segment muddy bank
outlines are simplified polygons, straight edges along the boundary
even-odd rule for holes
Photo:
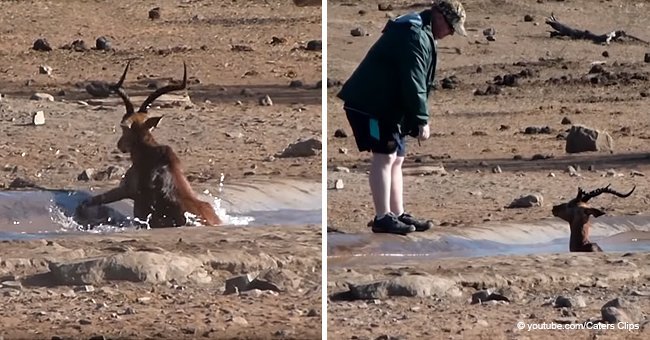
[[[32,338],[88,338],[101,335],[116,339],[141,338],[319,338],[321,321],[320,252],[320,225],[302,227],[257,227],[185,228],[103,235],[90,235],[35,241],[2,241],[0,249],[0,275],[2,282],[0,289],[8,302],[0,313],[0,323],[5,326],[1,334],[5,339]],[[239,281],[237,294],[226,291],[227,281],[245,274],[265,284],[249,287]]]

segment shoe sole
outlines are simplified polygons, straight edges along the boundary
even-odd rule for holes
[[[382,233],[391,234],[402,235],[404,236],[410,233],[415,231],[415,227],[411,226],[412,227],[408,229],[410,230],[403,230],[399,231],[395,230],[389,231],[390,230],[378,229],[373,227],[372,229],[373,233]]]

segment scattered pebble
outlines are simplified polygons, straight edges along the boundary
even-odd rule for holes
[[[362,28],[358,27],[351,30],[350,33],[353,37],[367,36],[368,35],[366,31]]]
[[[37,126],[44,125],[45,123],[45,119],[44,112],[42,111],[38,111],[33,115],[32,120],[33,125]]]

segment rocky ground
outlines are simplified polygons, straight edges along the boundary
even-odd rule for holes
[[[552,13],[563,23],[600,34],[619,29],[648,42],[650,37],[642,19],[650,13],[649,3],[641,1],[505,1],[466,0],[468,38],[453,36],[439,42],[437,88],[430,99],[432,138],[419,145],[409,139],[405,175],[406,208],[415,215],[436,220],[438,231],[451,231],[489,221],[527,222],[551,216],[550,206],[574,197],[579,186],[589,190],[609,184],[623,192],[636,185],[636,192],[626,200],[604,195],[592,201],[611,215],[647,213],[648,186],[644,176],[650,171],[647,152],[647,110],[650,69],[650,45],[631,38],[606,45],[550,36],[545,20]],[[451,260],[404,264],[411,270],[439,276],[438,270],[456,269],[459,274],[472,273],[483,275],[479,282],[492,276],[481,273],[481,268],[499,269],[508,284],[490,282],[468,290],[454,275],[455,286],[461,288],[460,304],[449,298],[395,298],[359,302],[335,302],[329,304],[328,334],[337,338],[376,338],[381,335],[417,338],[427,334],[434,338],[507,338],[580,337],[643,338],[639,333],[547,332],[539,333],[513,332],[514,321],[526,313],[536,315],[531,320],[550,322],[568,312],[542,305],[544,301],[574,290],[580,283],[564,280],[578,269],[571,261],[589,261],[596,268],[609,262],[623,260],[621,253],[598,257],[563,254],[555,255]],[[328,225],[347,233],[365,233],[373,212],[367,182],[368,154],[358,153],[336,92],[381,32],[387,18],[424,7],[403,1],[380,2],[391,7],[378,10],[378,2],[331,1],[328,10],[328,73],[331,87],[328,92]],[[640,270],[637,276],[614,278],[607,289],[585,291],[588,311],[577,313],[577,322],[599,315],[601,305],[616,297],[629,298],[647,314],[647,297],[634,297],[629,291],[647,286],[648,275]],[[388,273],[399,271],[399,261],[395,265],[331,268],[327,276],[331,294],[347,290],[346,282],[361,284],[390,277]],[[578,123],[611,136],[611,144],[600,138],[598,151],[566,153],[568,130]],[[514,287],[523,291],[523,297],[506,304],[473,306],[464,302],[476,289]],[[535,278],[537,274],[521,274],[521,265],[537,261],[539,273],[557,269],[562,279],[552,279],[542,285],[516,282]],[[530,208],[507,209],[513,200],[530,193],[542,198]],[[649,258],[634,254],[635,269],[646,267]]]
[[[156,88],[181,79],[183,61],[188,65],[189,88],[155,103],[149,114],[165,116],[153,135],[161,143],[170,145],[177,153],[194,190],[216,192],[223,173],[225,184],[272,177],[306,181],[321,180],[321,8],[317,6],[295,6],[292,1],[256,1],[218,2],[162,0],[154,4],[125,1],[3,2],[0,50],[0,186],[5,189],[30,183],[43,187],[59,189],[105,189],[115,186],[131,160],[116,150],[123,107],[117,98],[97,98],[86,89],[95,81],[116,82],[128,60],[133,60],[124,87],[137,105]],[[5,242],[0,245],[0,269],[5,306],[1,317],[3,339],[28,338],[86,338],[103,335],[109,338],[320,338],[320,225],[292,227],[251,227],[144,232],[112,236],[86,236],[42,242]],[[223,295],[226,280],[237,275],[262,271],[283,288],[264,287],[241,294]],[[52,264],[91,261],[83,267],[95,274],[91,278],[73,278],[51,273]],[[286,150],[289,145],[301,139],[311,141],[303,148]],[[42,42],[34,50],[36,39],[45,39],[52,49],[46,52]]]
[[[4,304],[0,317],[3,327],[1,335],[6,339],[85,339],[93,338],[128,339],[228,338],[263,339],[269,338],[314,339],[321,337],[321,270],[319,225],[291,228],[276,227],[204,229],[197,231],[184,229],[147,231],[100,236],[89,236],[33,241],[3,241],[0,246],[0,290]]]

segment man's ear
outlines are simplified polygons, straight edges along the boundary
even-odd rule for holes
[[[594,208],[585,208],[585,210],[584,210],[586,215],[591,215],[597,218],[606,214],[602,210]]]
[[[153,117],[149,118],[145,121],[144,126],[147,130],[151,131],[155,128],[156,128],[160,121],[163,117],[161,116],[157,117]]]

